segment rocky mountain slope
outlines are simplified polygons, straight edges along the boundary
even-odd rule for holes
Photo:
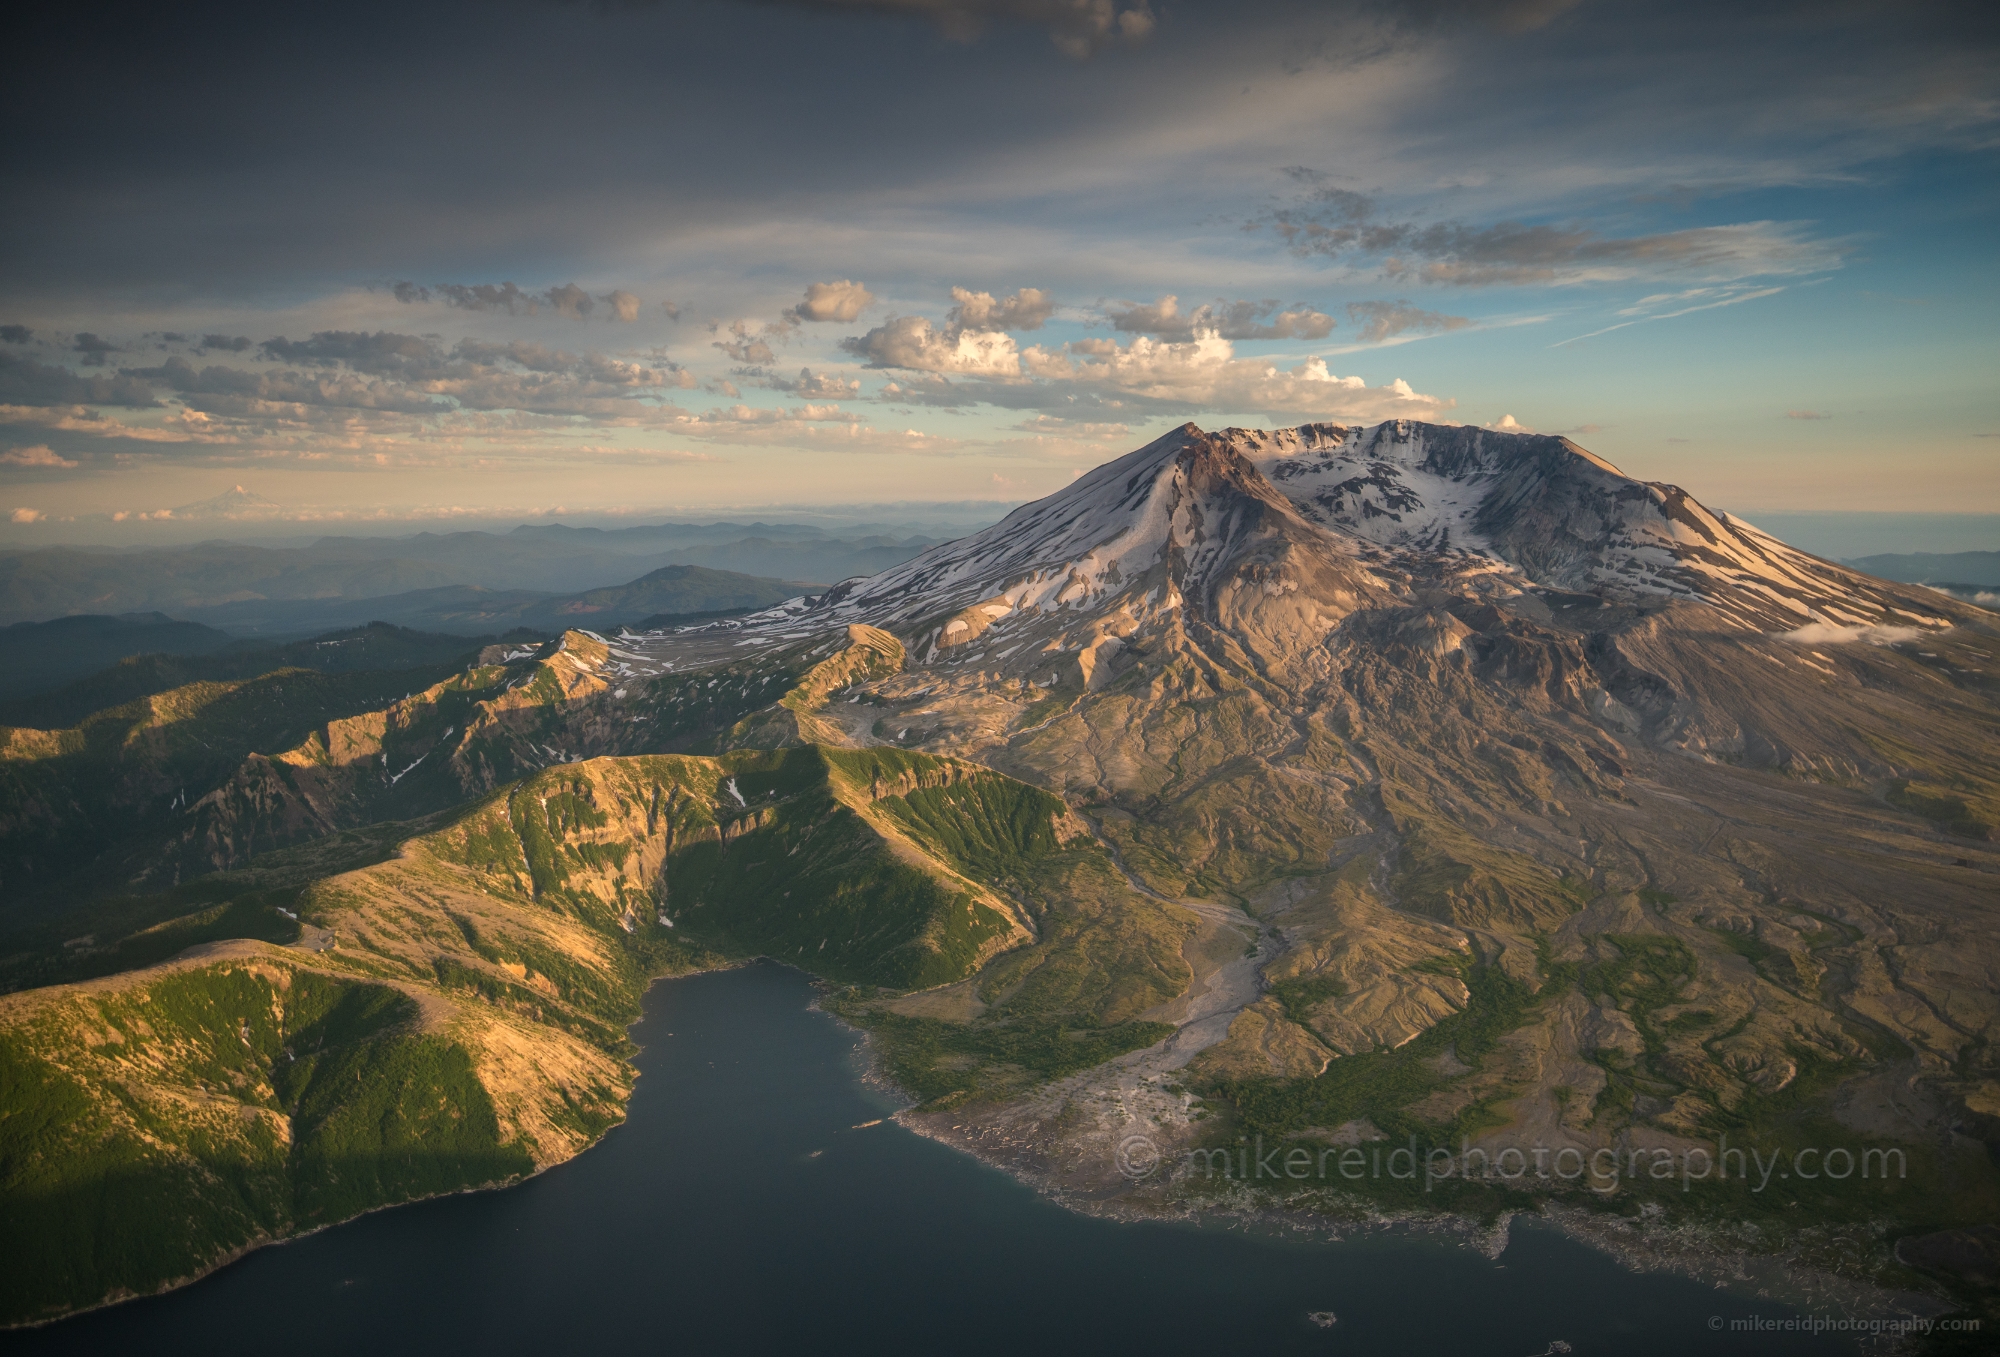
[[[433,813],[537,769],[591,755],[685,748],[711,741],[747,709],[784,693],[794,677],[784,664],[748,675],[729,665],[700,677],[673,678],[673,665],[640,662],[592,632],[570,631],[552,642],[487,645],[474,664],[326,674],[289,665],[243,680],[199,681],[97,712],[69,730],[0,729],[0,885],[7,887],[0,927],[57,910],[81,889],[157,889],[248,862],[252,855],[360,825]]]
[[[2000,1215],[2000,1057],[2000,788],[1992,613],[1813,558],[1558,439],[1393,423],[1366,429],[1175,431],[987,529],[885,571],[736,621],[648,634],[567,634],[558,648],[496,653],[397,702],[320,721],[217,762],[171,832],[182,867],[235,866],[129,908],[78,946],[18,949],[0,1032],[28,1090],[140,1079],[133,1032],[170,976],[238,986],[254,967],[389,988],[415,1006],[354,1042],[436,1036],[441,1099],[483,1129],[454,1181],[499,1178],[580,1148],[623,1102],[618,1028],[644,975],[764,953],[818,972],[918,1105],[905,1119],[1061,1192],[1138,1211],[1253,1198],[1311,1210],[1567,1209],[1721,1239],[1886,1286],[1944,1288],[1979,1303],[1976,1276],[1900,1262],[1895,1241]],[[1690,1191],[1635,1175],[1590,1182],[1216,1181],[1186,1156],[1259,1143],[1314,1161],[1373,1142],[1673,1158],[1721,1144],[1900,1154],[1902,1176]],[[309,1090],[244,1066],[228,1079],[190,1063],[143,1066],[176,1109],[220,1093],[271,1118],[270,1174],[229,1228],[114,1285],[149,1287],[307,1219],[281,1203],[311,1177]],[[7,812],[60,834],[78,774],[172,800],[159,768],[131,750],[182,748],[199,715],[104,713],[71,732],[9,732]],[[13,1149],[11,1194],[97,1162],[58,1136]],[[155,1134],[180,1147],[139,1179],[200,1181],[220,1142]],[[578,1053],[495,1066],[493,1024]],[[377,1167],[378,1201],[435,1189]],[[23,1292],[11,1314],[82,1303]],[[187,1018],[184,1041],[214,1043],[213,1018]],[[250,1021],[238,1047],[280,1060]]]

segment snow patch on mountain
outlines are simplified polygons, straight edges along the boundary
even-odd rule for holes
[[[1480,554],[1517,568],[1528,584],[1571,591],[1662,595],[1706,602],[1737,624],[1754,630],[1818,622],[1856,627],[1898,621],[1937,626],[1945,619],[1908,613],[1896,605],[1908,600],[1868,578],[1797,551],[1740,519],[1711,511],[1674,485],[1640,481],[1564,437],[1393,421],[1361,428],[1322,424],[1284,430],[1227,430],[1222,434],[1311,520],[1330,530],[1409,554]]]
[[[1176,457],[1198,433],[1187,426],[1086,474],[1057,494],[1018,509],[1000,523],[964,539],[942,545],[872,578],[837,587],[832,601],[843,611],[860,611],[900,622],[919,612],[977,594],[1005,602],[1009,610],[1083,607],[1145,574],[1160,561],[1174,533],[1172,495],[1164,493],[1175,474]]]

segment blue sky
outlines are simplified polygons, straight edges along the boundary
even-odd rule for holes
[[[144,530],[158,512],[243,483],[306,525],[754,508],[776,504],[1032,498],[1169,427],[1415,418],[1565,433],[1627,469],[1738,511],[2000,512],[2000,383],[1995,383],[2000,36],[1985,7],[1928,3],[1734,6],[1566,0],[1201,5],[1129,0],[696,0],[646,5],[418,4],[303,15],[250,6],[41,15],[7,57],[6,220],[0,227],[0,510],[11,541]]]

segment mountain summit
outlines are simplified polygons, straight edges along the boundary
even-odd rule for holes
[[[1277,431],[1229,429],[1211,435],[1189,424],[1015,512],[999,524],[863,582],[850,582],[826,601],[873,612],[895,596],[929,605],[985,590],[1006,594],[1010,607],[1088,606],[1178,554],[1172,573],[1206,579],[1257,535],[1268,550],[1280,538],[1325,564],[1342,557],[1341,584],[1385,597],[1406,593],[1410,574],[1454,573],[1471,589],[1473,575],[1491,573],[1488,592],[1536,587],[1699,600],[1746,627],[1945,625],[1938,609],[1914,604],[1911,594],[1795,550],[1736,518],[1708,510],[1677,486],[1635,480],[1566,438],[1399,421],[1366,427],[1313,424]]]
[[[1351,617],[1416,609],[1455,617],[1421,624],[1441,633],[1481,629],[1472,613],[1534,625],[1588,606],[1593,620],[1655,618],[1670,630],[1734,636],[1783,668],[1824,664],[1777,640],[1826,643],[1912,635],[1978,614],[1927,590],[1889,584],[1793,549],[1732,516],[1708,510],[1677,486],[1637,481],[1567,439],[1403,422],[1358,428],[1316,424],[1278,431],[1177,429],[983,531],[753,621],[745,637],[849,621],[911,632],[918,664],[981,664],[1052,689],[1065,675],[1055,656],[1074,656],[1086,684],[1099,688],[1145,638],[1173,634],[1218,659],[1232,653],[1263,675],[1299,667],[1325,680]],[[1637,682],[1627,666],[1612,664],[1604,680]]]

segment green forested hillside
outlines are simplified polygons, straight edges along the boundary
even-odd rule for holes
[[[1095,1063],[1171,1030],[1129,1016],[1186,984],[1175,946],[1184,925],[1155,910],[1152,933],[1103,918],[1123,884],[1056,798],[984,769],[913,752],[802,747],[721,755],[602,758],[545,770],[424,826],[272,855],[253,871],[207,878],[178,892],[195,910],[83,948],[54,948],[40,979],[122,965],[102,978],[45,985],[0,999],[0,1191],[17,1223],[0,1258],[0,1320],[29,1319],[191,1277],[247,1246],[394,1201],[512,1178],[575,1152],[617,1120],[630,1081],[625,1034],[647,978],[739,956],[775,955],[843,984],[842,1011],[878,1027],[894,1069],[927,1096],[1009,1087]],[[960,982],[1002,949],[1018,959],[978,1022],[945,1024],[880,1007],[904,991]],[[1135,997],[1057,979],[1081,955],[1111,965],[1148,935],[1159,952],[1158,979]]]

